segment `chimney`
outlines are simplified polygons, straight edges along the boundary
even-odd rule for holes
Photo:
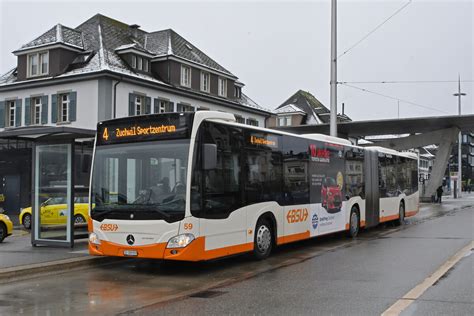
[[[139,25],[135,24],[131,25],[129,25],[129,27],[130,35],[136,38],[138,37],[138,30],[140,27]]]
[[[344,115],[344,107],[345,107],[344,103],[342,103],[342,115]]]

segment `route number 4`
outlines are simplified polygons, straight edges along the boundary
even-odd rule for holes
[[[108,130],[108,128],[105,128],[103,134],[103,139],[105,139],[107,141],[109,137]]]

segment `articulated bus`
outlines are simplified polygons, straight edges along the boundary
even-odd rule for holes
[[[418,156],[413,153],[399,152],[382,148],[365,148],[354,146],[346,140],[318,134],[298,135],[236,123],[234,115],[213,111],[200,111],[193,113],[167,113],[115,119],[98,123],[90,188],[89,254],[105,256],[127,256],[170,260],[203,261],[241,253],[253,253],[259,259],[266,258],[276,246],[331,233],[346,231],[349,236],[356,236],[361,228],[375,226],[382,222],[391,221],[397,224],[403,223],[405,217],[412,216],[418,212]]]

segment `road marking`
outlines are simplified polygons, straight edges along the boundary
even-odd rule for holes
[[[450,269],[458,262],[464,257],[470,253],[474,247],[474,241],[472,241],[464,247],[451,257],[444,263],[432,274],[423,281],[408,292],[400,299],[382,313],[382,316],[387,316],[398,315],[421,296],[421,295],[437,281]]]

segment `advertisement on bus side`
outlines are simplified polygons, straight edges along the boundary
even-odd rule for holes
[[[344,157],[344,148],[342,145],[322,142],[310,142],[309,148],[310,156],[310,165],[309,169],[310,177],[310,201],[312,205],[311,224],[313,231],[317,234],[328,233],[332,231],[344,229],[345,225],[345,215],[342,211],[344,202],[344,172],[345,168]]]

